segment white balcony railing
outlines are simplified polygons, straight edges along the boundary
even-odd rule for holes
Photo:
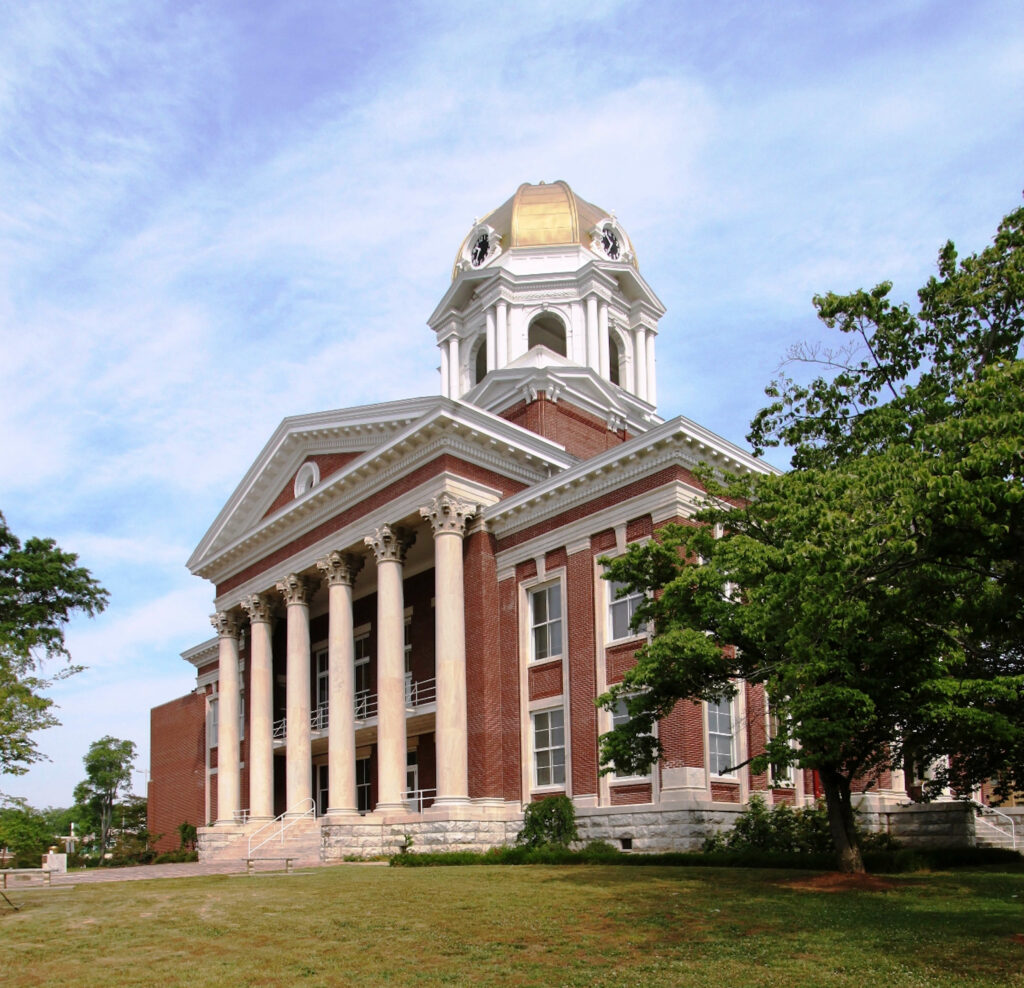
[[[432,805],[437,794],[436,788],[424,789],[407,790],[403,795],[403,801],[407,809],[416,812],[422,812],[425,806]]]
[[[406,681],[405,686],[405,700],[407,708],[414,709],[436,702],[436,678],[417,681]],[[356,721],[368,721],[378,716],[378,695],[367,689],[356,692],[354,700],[354,716]],[[310,724],[311,732],[323,732],[329,729],[329,702],[324,700],[311,711]],[[284,741],[287,736],[287,718],[283,717],[273,722],[273,740],[277,742]]]
[[[405,685],[406,689],[406,704],[410,709],[436,702],[436,679],[432,678],[427,680],[415,681],[407,681]]]

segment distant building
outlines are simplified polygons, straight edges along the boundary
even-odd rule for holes
[[[416,846],[486,847],[515,837],[525,803],[558,792],[573,798],[583,833],[637,847],[691,847],[709,810],[729,813],[759,789],[778,802],[809,798],[810,775],[774,780],[730,768],[760,748],[770,726],[760,687],[743,687],[731,702],[681,704],[657,727],[666,756],[644,777],[599,775],[598,736],[613,727],[614,715],[596,708],[594,698],[620,679],[646,638],[629,629],[634,598],[617,598],[598,561],[693,513],[702,491],[692,471],[701,461],[735,472],[770,470],[745,451],[683,417],[664,421],[656,414],[655,341],[664,307],[641,275],[632,242],[616,218],[558,183],[526,185],[469,231],[456,256],[451,285],[428,320],[440,351],[441,395],[290,417],[278,427],[189,560],[189,569],[214,583],[217,637],[184,653],[197,669],[197,692],[153,710],[151,826],[171,846],[181,821],[213,825],[201,834],[202,853],[211,857],[265,820],[315,806],[314,843],[323,858],[391,850],[404,834],[413,834]]]

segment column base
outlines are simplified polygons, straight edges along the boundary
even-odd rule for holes
[[[435,798],[431,806],[426,808],[425,811],[437,808],[462,807],[471,805],[471,799],[467,796],[444,796]]]
[[[405,812],[410,812],[406,803],[402,801],[386,803],[377,803],[372,812],[375,814],[382,813]]]
[[[213,826],[220,828],[227,827],[244,828],[245,824],[233,818],[228,818],[226,819],[219,819],[213,822]]]
[[[335,818],[340,817],[357,817],[360,815],[358,809],[354,808],[340,808],[328,807],[321,819],[325,817]]]

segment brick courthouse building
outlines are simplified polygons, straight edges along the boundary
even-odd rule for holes
[[[656,413],[655,341],[663,306],[641,275],[631,241],[616,219],[559,183],[526,185],[469,231],[457,254],[451,285],[428,320],[440,351],[441,395],[297,416],[282,422],[189,559],[189,569],[215,584],[215,638],[183,654],[197,669],[196,692],[152,710],[150,828],[172,847],[182,820],[201,825],[202,852],[210,857],[276,815],[315,809],[314,830],[322,857],[387,852],[412,833],[416,848],[490,846],[515,837],[525,802],[557,792],[572,796],[583,833],[637,847],[691,847],[715,813],[726,819],[758,788],[777,801],[806,799],[804,773],[779,781],[728,769],[762,745],[768,723],[761,693],[749,687],[724,704],[681,703],[658,727],[665,757],[647,776],[623,778],[599,773],[598,738],[614,721],[593,699],[620,678],[645,638],[630,631],[631,599],[616,599],[598,560],[691,515],[701,492],[691,470],[702,461],[736,473],[770,469],[747,453],[683,417],[664,422]]]

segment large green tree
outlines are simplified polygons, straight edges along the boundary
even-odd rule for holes
[[[30,538],[23,544],[10,530],[0,513],[0,774],[23,774],[31,764],[44,758],[32,737],[35,732],[58,723],[53,711],[53,702],[44,692],[56,680],[78,671],[79,667],[68,664],[49,676],[43,675],[46,660],[70,659],[64,636],[67,623],[75,611],[93,615],[104,609],[108,594],[85,568],[79,566],[76,555],[62,551],[52,539]]]
[[[136,745],[132,741],[118,739],[108,735],[92,743],[83,759],[86,770],[86,779],[79,783],[74,790],[75,804],[92,812],[99,833],[101,853],[106,850],[116,802],[119,796],[125,795],[131,790],[131,777],[136,755]]]
[[[957,784],[962,791],[992,775],[1019,785],[1024,747],[1024,563],[1024,367],[1019,356],[1024,323],[1024,209],[1006,216],[990,248],[959,261],[952,243],[940,251],[938,275],[920,290],[918,311],[889,302],[890,287],[814,299],[821,318],[847,341],[832,352],[800,347],[790,357],[820,369],[808,384],[786,377],[768,387],[772,403],[755,418],[750,437],[758,451],[776,444],[793,448],[793,471],[780,476],[723,478],[705,474],[709,500],[693,526],[673,527],[610,565],[609,577],[651,594],[635,621],[653,623],[654,637],[623,682],[602,699],[608,705],[626,696],[633,719],[602,739],[603,759],[620,770],[650,763],[659,750],[650,728],[681,698],[713,699],[732,692],[737,677],[766,685],[777,733],[754,767],[795,762],[820,773],[841,868],[862,869],[853,822],[852,787],[883,769],[939,762],[933,785]]]

